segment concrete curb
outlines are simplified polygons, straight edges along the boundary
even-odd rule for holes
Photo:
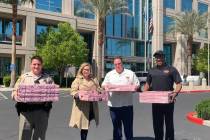
[[[187,113],[186,117],[188,121],[189,121],[196,124],[201,125],[207,126],[210,127],[210,120],[204,120],[200,118],[197,118],[197,113],[195,112],[190,112],[188,113]]]
[[[184,90],[179,93],[183,93],[186,94],[195,93],[203,93],[210,92],[210,89],[205,89],[203,90]]]

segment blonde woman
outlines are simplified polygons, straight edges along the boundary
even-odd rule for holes
[[[75,128],[77,128],[81,130],[81,140],[86,140],[87,138],[88,131],[89,125],[91,120],[95,120],[96,124],[97,126],[99,122],[99,118],[98,103],[96,102],[91,102],[83,101],[79,100],[78,91],[81,90],[89,91],[90,90],[96,90],[99,88],[99,84],[98,80],[97,80],[92,77],[92,73],[91,66],[89,63],[82,63],[78,71],[77,75],[71,86],[71,94],[73,97],[74,98],[73,103],[69,126]]]

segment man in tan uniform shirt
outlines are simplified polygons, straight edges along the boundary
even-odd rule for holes
[[[11,95],[13,100],[17,101],[16,106],[19,117],[19,140],[45,140],[45,136],[48,124],[48,120],[50,111],[52,107],[52,103],[50,102],[30,103],[28,103],[18,102],[17,94],[17,90],[20,84],[42,84],[53,83],[53,80],[47,75],[42,73],[42,66],[43,62],[41,57],[37,56],[35,56],[31,58],[31,71],[21,75],[17,82],[16,82],[14,90]]]

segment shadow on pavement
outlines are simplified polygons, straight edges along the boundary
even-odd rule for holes
[[[152,137],[134,137],[134,139],[132,140],[156,140]]]

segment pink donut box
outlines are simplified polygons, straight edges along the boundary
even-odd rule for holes
[[[40,102],[53,101],[58,101],[59,99],[59,86],[54,84],[41,84],[43,85],[37,84],[32,85],[20,84],[18,88],[18,101],[21,102]]]
[[[138,86],[134,85],[117,85],[109,84],[105,86],[105,90],[108,91],[116,91],[126,93],[131,92],[135,92],[136,91],[136,87]]]
[[[139,94],[139,102],[142,103],[160,103],[165,104],[169,103],[170,99],[170,95],[172,91],[148,91],[140,93]]]
[[[78,92],[79,96],[79,99],[82,101],[108,101],[108,96],[107,92],[103,91],[100,93],[99,92],[95,90],[87,91],[82,91],[82,90]]]

